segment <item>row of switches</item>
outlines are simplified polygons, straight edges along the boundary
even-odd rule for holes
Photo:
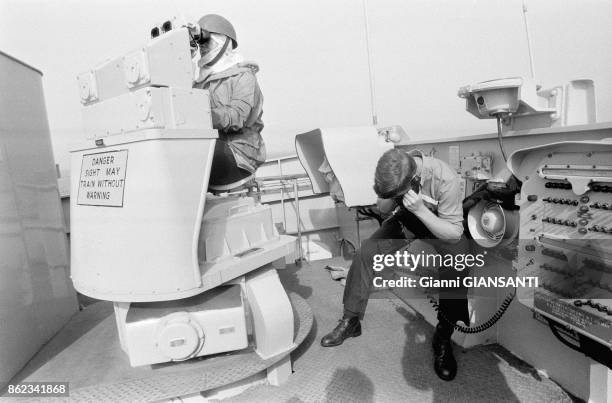
[[[576,222],[568,220],[559,219],[547,217],[545,217],[541,219],[543,222],[548,223],[573,227],[577,226]]]
[[[557,204],[564,204],[576,206],[579,204],[578,200],[567,199],[563,198],[552,198],[549,197],[542,199],[545,203],[546,202]]]

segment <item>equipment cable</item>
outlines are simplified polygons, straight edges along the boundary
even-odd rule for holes
[[[427,294],[427,297],[434,309],[439,315],[439,317],[447,323],[453,326],[453,328],[463,333],[470,334],[479,333],[493,326],[505,313],[516,295],[516,287],[513,292],[506,297],[496,312],[486,321],[479,325],[472,327],[467,327],[454,323],[441,312],[438,300],[430,294]]]
[[[498,135],[498,139],[500,150],[502,154],[504,161],[507,162],[507,157],[504,149],[502,137],[502,119],[500,115],[501,114],[496,114],[497,126]]]

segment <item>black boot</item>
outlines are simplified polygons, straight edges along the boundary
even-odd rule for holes
[[[434,356],[434,369],[439,378],[446,381],[450,381],[455,378],[457,371],[457,363],[454,357],[452,347],[452,342],[450,338],[450,334],[452,334],[452,329],[449,335],[448,329],[443,328],[440,324],[438,324],[432,340],[432,344]]]
[[[351,337],[356,337],[361,335],[361,327],[359,317],[351,317],[339,320],[339,324],[335,327],[333,331],[326,335],[321,339],[321,345],[325,347],[329,347],[341,345],[345,339]]]

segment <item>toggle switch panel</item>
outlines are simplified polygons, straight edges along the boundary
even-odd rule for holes
[[[538,279],[538,286],[526,291],[521,290],[519,301],[543,315],[567,326],[607,346],[612,347],[612,239],[612,143],[602,141],[564,142],[517,151],[508,160],[513,173],[523,182],[520,200],[520,245],[515,265],[518,276],[535,275]]]

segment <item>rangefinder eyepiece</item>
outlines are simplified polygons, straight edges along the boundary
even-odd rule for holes
[[[168,20],[163,23],[161,29],[162,27],[162,33],[165,33],[173,29],[172,22],[169,20]]]
[[[210,39],[211,35],[210,32],[204,29],[200,29],[200,33],[194,37],[195,41],[199,44],[203,44]]]
[[[166,21],[153,27],[151,30],[151,38],[155,38],[160,36],[161,35],[170,31],[174,28],[174,25],[172,20],[166,20]]]

